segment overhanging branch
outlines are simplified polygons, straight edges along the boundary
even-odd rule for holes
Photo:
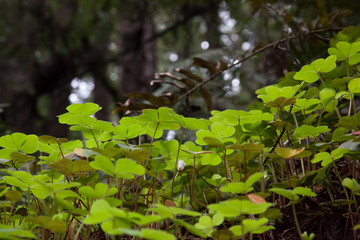
[[[303,35],[315,35],[317,38],[317,34],[319,33],[335,31],[340,31],[344,29],[342,26],[338,28],[320,29],[311,31],[298,33],[279,40],[266,45],[254,51],[248,55],[239,59],[240,58],[236,58],[231,65],[229,65],[226,69],[219,71],[211,76],[206,80],[200,83],[192,88],[182,95],[176,100],[174,104],[175,104],[192,93],[224,72],[236,66],[254,56],[266,50],[267,49],[276,47],[278,44],[286,42],[300,37]]]

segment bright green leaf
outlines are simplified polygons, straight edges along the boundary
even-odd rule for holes
[[[30,219],[30,221],[40,226],[53,232],[65,232],[67,229],[67,225],[64,221],[56,219],[52,219],[51,217],[45,216],[40,216]]]
[[[128,174],[140,175],[144,175],[145,173],[145,168],[141,165],[130,159],[125,158],[121,158],[116,161],[115,170],[115,176],[121,178],[128,178],[132,179],[134,177],[131,175]]]
[[[141,236],[146,239],[155,240],[176,240],[176,238],[171,234],[161,230],[151,229],[145,228],[141,230]]]
[[[352,93],[360,93],[360,78],[357,78],[353,79],[349,82],[348,87],[349,91]]]

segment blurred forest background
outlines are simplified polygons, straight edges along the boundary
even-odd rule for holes
[[[281,0],[277,1],[265,0],[161,0],[157,1],[139,0],[0,0],[0,134],[18,131],[26,133],[45,134],[61,137],[67,136],[67,127],[59,124],[56,116],[65,112],[65,108],[71,103],[95,102],[103,108],[97,118],[116,122],[126,111],[140,109],[150,103],[154,106],[171,105],[178,113],[196,117],[209,115],[209,109],[243,109],[255,101],[255,90],[276,81],[290,71],[299,70],[301,66],[316,58],[325,56],[330,38],[343,27],[360,24],[360,0]],[[192,87],[195,82],[181,79],[173,69],[186,69],[199,76],[204,80],[213,77],[201,90],[194,91],[186,100],[176,101],[178,97]],[[250,58],[224,71],[224,67],[216,74],[207,71],[210,67],[204,67],[210,62],[230,65],[246,56]],[[156,96],[163,96],[163,102],[152,99]],[[256,55],[252,53],[271,43]],[[193,56],[207,61],[198,60],[193,62]],[[118,113],[111,112],[120,106]],[[134,105],[134,101],[140,103],[145,105]]]

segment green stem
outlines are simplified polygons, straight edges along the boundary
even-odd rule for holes
[[[202,206],[206,208],[206,205],[205,205],[201,203],[195,198],[193,190],[194,182],[195,173],[196,161],[196,154],[194,154],[194,162],[192,174],[190,188],[190,198],[191,198],[200,206]]]
[[[144,166],[145,170],[146,170],[149,160],[150,160],[152,148],[156,133],[158,129],[160,122],[158,121],[152,138],[150,144],[149,152],[146,162]],[[137,201],[138,196],[139,192],[139,190],[141,187],[141,183],[143,179],[144,178],[140,178],[140,180],[138,184],[138,187],[134,195],[135,199],[134,197],[134,202]],[[135,205],[137,206],[136,202]],[[144,177],[145,179],[145,174]]]
[[[30,198],[29,200],[30,196],[29,198],[30,194],[30,188],[28,188],[27,195],[27,217],[28,225],[28,229],[30,229]]]
[[[246,155],[246,151],[244,151],[244,168],[245,182],[247,179],[247,168]]]
[[[228,181],[231,182],[231,181],[228,175],[228,169],[226,157],[226,147],[224,151],[224,155],[223,159],[224,165],[225,175]]]
[[[346,199],[348,203],[348,209],[351,222],[352,226],[353,228],[354,226],[354,222],[352,214],[350,202],[350,198],[349,197],[346,189],[344,185],[342,184],[341,184],[343,188]],[[341,183],[342,183],[342,179],[340,174],[335,163],[334,162],[334,166],[333,164],[335,171],[335,172],[340,182]]]
[[[81,230],[84,224],[83,222],[82,222],[78,229],[78,231],[77,231],[75,236],[74,239],[75,240],[77,240],[79,236]]]
[[[350,97],[348,111],[348,116],[351,116],[351,110],[354,98],[353,94],[351,93],[350,92]]]
[[[172,179],[171,196],[171,200],[173,197],[173,193],[174,185],[175,175],[176,175],[178,174],[174,174],[178,172],[178,165],[179,155],[180,151],[183,138],[185,132],[185,128],[184,127],[181,135],[179,144],[177,152],[176,160],[175,164],[173,177]]]
[[[326,89],[327,87],[327,86],[325,82],[321,76],[320,73],[318,73],[320,80],[325,87]]]
[[[300,237],[301,240],[301,234],[302,234],[298,220],[297,216],[294,202],[291,200],[292,210],[296,226],[298,233]]]
[[[151,156],[151,152],[152,150],[153,144],[155,137],[157,131],[160,123],[158,120],[156,127],[152,138],[150,144],[149,152],[148,157],[144,166],[145,170],[146,168]]]
[[[290,174],[290,165],[289,161],[290,161],[289,159],[285,159],[285,162],[286,166],[285,164],[287,175],[288,181],[288,185],[289,189],[291,189]]]
[[[198,189],[199,192],[201,192],[204,198],[205,203],[208,204],[208,203],[205,193],[200,187],[200,185],[196,176],[195,174],[195,179]]]
[[[220,194],[216,189],[216,188],[206,181],[205,178],[202,177],[200,173],[199,176],[213,191],[214,189],[214,191],[220,199],[221,201],[222,199],[222,198]]]
[[[90,131],[92,135],[97,146],[97,148],[100,148],[97,140],[94,134],[92,129],[90,127]]]
[[[317,126],[320,126],[322,120],[322,116],[324,112],[324,109],[321,109],[321,113],[319,115]]]
[[[261,151],[263,152],[259,155],[258,159],[259,163],[259,171],[263,173],[264,171],[263,161],[264,159],[264,150]],[[263,176],[260,180],[260,184],[261,192],[264,193],[265,193],[265,183],[264,178]]]
[[[359,209],[356,197],[356,195],[352,193],[351,195],[351,199],[352,197],[354,199],[355,209],[356,207],[356,212],[357,216],[360,216],[359,213]]]

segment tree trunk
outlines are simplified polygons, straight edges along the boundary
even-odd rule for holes
[[[155,31],[152,14],[149,10],[146,1],[140,0],[128,0],[127,3],[122,3],[120,11],[120,23],[121,51],[126,52],[120,61],[121,68],[120,81],[120,90],[121,94],[132,92],[151,91],[150,81],[153,79],[155,71],[155,42],[153,41],[147,42],[145,41],[154,35]]]

